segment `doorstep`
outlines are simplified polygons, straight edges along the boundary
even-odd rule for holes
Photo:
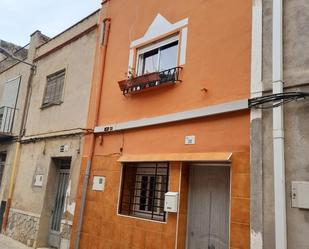
[[[22,243],[11,238],[2,234],[0,234],[0,248],[3,249],[29,249],[32,247],[29,247],[23,244]]]

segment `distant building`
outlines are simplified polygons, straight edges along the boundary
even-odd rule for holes
[[[79,22],[48,41],[34,47],[32,61],[36,67],[31,83],[31,87],[21,139],[20,152],[18,156],[18,164],[11,205],[5,234],[34,248],[43,247],[68,248],[77,196],[77,186],[80,169],[80,154],[83,150],[84,136],[87,132],[87,118],[92,77],[96,39],[98,10]],[[14,66],[11,70],[20,73],[19,69]],[[25,96],[20,96],[20,101],[25,102]],[[26,78],[23,87],[28,83]]]
[[[29,48],[27,48],[29,44],[24,47],[19,46],[15,44],[7,42],[3,40],[0,40],[0,48],[4,49],[19,59],[23,60],[27,59],[28,49]],[[19,62],[16,60],[6,56],[4,54],[0,53],[0,72],[5,71],[3,70],[8,70],[9,67],[13,66]]]
[[[31,66],[1,54],[3,59],[0,62],[0,198],[1,202],[0,215],[0,226],[1,228],[5,210],[7,206],[7,202],[11,199],[14,180],[13,167],[16,156],[17,141],[23,126],[24,109],[26,104],[26,96],[29,91],[28,83],[31,76]],[[8,42],[0,41],[0,46],[4,49],[19,59],[31,64],[35,55],[35,48],[43,42],[46,42],[46,37],[39,32],[36,32],[31,35],[31,43],[23,47],[21,47]]]

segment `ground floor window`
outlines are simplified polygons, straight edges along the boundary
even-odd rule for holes
[[[164,211],[164,195],[168,190],[168,179],[169,167],[168,163],[132,163],[123,165],[122,187],[121,191],[119,213],[121,214],[143,218],[160,221],[165,221],[166,217],[166,213]]]
[[[4,152],[0,152],[0,188],[1,186],[2,181],[4,170],[6,158],[6,153]]]

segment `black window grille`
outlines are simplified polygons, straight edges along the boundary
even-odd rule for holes
[[[133,164],[124,164],[123,169],[122,186],[121,193],[119,211],[120,214],[160,221],[166,221],[166,214],[164,211],[164,197],[166,192],[168,192],[169,164],[167,163],[135,163]]]
[[[6,158],[6,153],[4,152],[0,152],[0,188],[1,186],[2,181],[4,170]]]

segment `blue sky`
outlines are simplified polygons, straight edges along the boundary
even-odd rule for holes
[[[29,42],[30,36],[34,31],[39,30],[44,34],[50,37],[54,36],[72,25],[85,17],[100,7],[101,0],[0,0],[0,39],[17,44],[22,46],[27,44]]]

